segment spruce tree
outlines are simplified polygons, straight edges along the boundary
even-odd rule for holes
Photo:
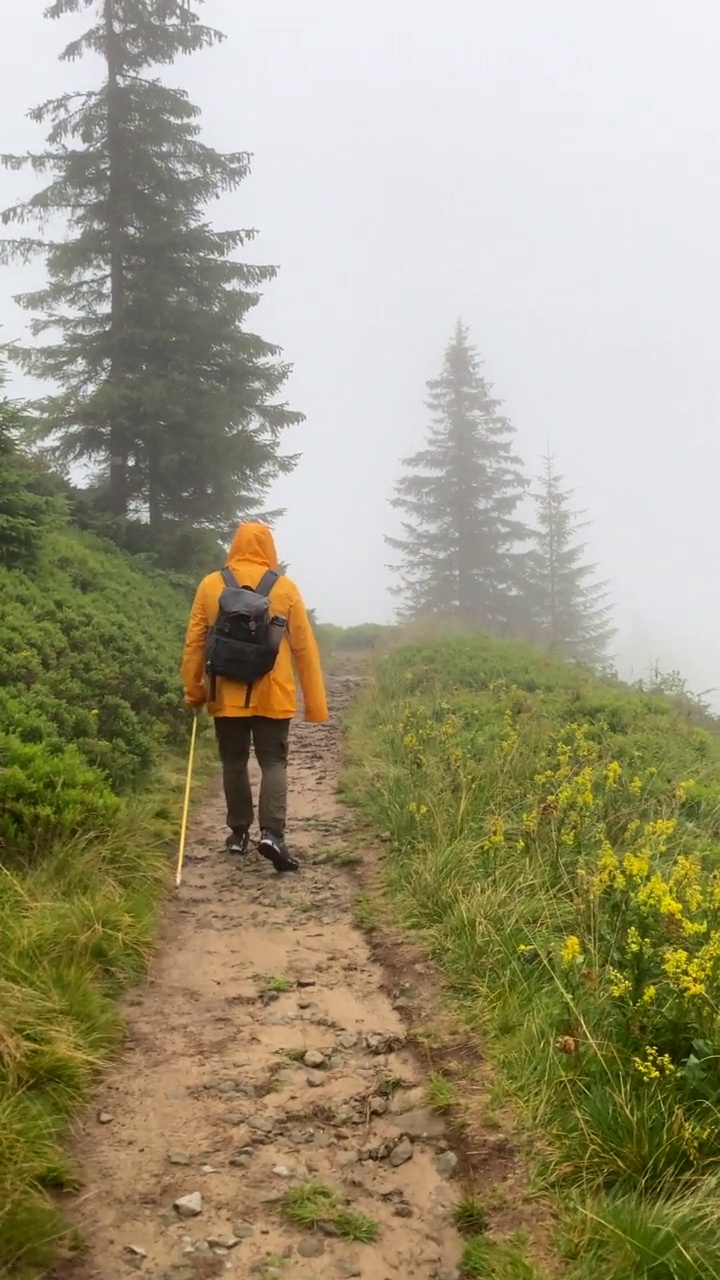
[[[537,510],[536,545],[528,561],[527,601],[533,620],[531,637],[562,656],[596,667],[608,659],[607,649],[614,632],[611,622],[606,583],[596,579],[596,566],[584,561],[587,544],[577,540],[577,536],[589,523],[581,518],[585,514],[571,509],[573,491],[565,488],[563,477],[557,473],[555,456],[548,452],[534,497]]]
[[[12,353],[29,373],[58,387],[38,405],[43,436],[54,441],[60,461],[89,465],[113,515],[146,514],[155,528],[166,522],[188,522],[225,532],[241,513],[256,506],[277,474],[292,467],[295,459],[279,456],[283,429],[302,418],[276,399],[289,373],[277,349],[245,329],[246,318],[275,269],[242,264],[233,256],[254,233],[214,230],[206,220],[206,203],[240,185],[250,170],[247,153],[219,154],[199,140],[198,111],[183,92],[160,84],[152,71],[220,40],[220,34],[200,23],[191,0],[56,0],[47,12],[50,19],[91,9],[93,24],[61,54],[69,62],[90,54],[100,57],[104,70],[98,87],[47,102],[30,114],[48,127],[47,149],[39,155],[3,158],[11,169],[27,165],[50,180],[30,201],[5,211],[4,223],[35,223],[54,232],[61,218],[66,225],[57,238],[21,238],[6,244],[6,253],[46,256],[47,286],[18,300],[33,315],[32,332],[49,340]]]
[[[514,630],[524,542],[529,535],[517,513],[526,487],[521,462],[513,450],[514,431],[481,371],[481,360],[469,341],[468,329],[459,321],[453,339],[447,347],[440,377],[428,383],[427,407],[432,415],[425,448],[402,461],[405,473],[396,484],[392,506],[403,513],[403,535],[385,539],[400,555],[398,592],[404,601],[400,613],[407,617],[437,614],[464,624],[504,633]]]

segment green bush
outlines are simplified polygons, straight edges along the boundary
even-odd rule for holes
[[[78,750],[72,746],[50,748],[46,745],[24,743],[4,733],[0,738],[0,848],[35,854],[51,848],[56,842],[69,839],[84,832],[104,833],[111,827],[118,810],[119,802],[101,775],[85,764]]]
[[[33,570],[0,568],[0,726],[0,800],[6,800],[6,812],[0,819],[5,855],[40,849],[48,840],[80,829],[76,796],[85,795],[86,829],[106,825],[112,811],[108,789],[119,793],[138,784],[147,774],[164,740],[184,734],[188,719],[182,703],[178,669],[190,596],[155,571],[142,572],[119,550],[67,527],[47,531]],[[27,749],[22,769],[16,762],[22,745]]]

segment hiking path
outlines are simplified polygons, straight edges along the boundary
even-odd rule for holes
[[[92,1107],[77,1124],[73,1142],[81,1186],[68,1208],[86,1246],[58,1269],[64,1280],[125,1280],[134,1272],[153,1280],[204,1280],[223,1275],[271,1280],[457,1280],[461,1246],[451,1218],[459,1193],[454,1156],[440,1117],[427,1106],[423,1069],[408,1048],[391,983],[352,920],[358,891],[349,865],[358,835],[356,818],[336,797],[341,761],[340,718],[355,689],[351,679],[328,680],[333,720],[325,726],[294,725],[291,741],[289,842],[303,860],[300,874],[280,877],[254,853],[239,862],[224,854],[224,809],[219,782],[208,797],[194,801],[183,887],[168,905],[163,937],[147,983],[126,998],[127,1036],[123,1051],[101,1082]]]

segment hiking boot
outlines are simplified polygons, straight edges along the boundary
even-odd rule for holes
[[[259,853],[265,858],[270,861],[278,873],[283,873],[293,871],[299,871],[300,867],[299,861],[289,853],[283,836],[268,830],[262,832],[258,848]]]
[[[241,856],[247,854],[249,845],[249,830],[245,828],[239,828],[233,830],[228,836],[226,842],[226,848],[229,853],[235,856]]]

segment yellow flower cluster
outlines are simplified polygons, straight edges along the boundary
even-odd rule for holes
[[[675,1067],[668,1055],[659,1053],[658,1049],[653,1046],[645,1046],[645,1058],[633,1057],[632,1062],[634,1069],[648,1081],[654,1081],[671,1074],[675,1071]]]
[[[569,967],[573,965],[582,955],[582,949],[580,941],[578,937],[574,935],[570,935],[566,938],[561,950],[560,957],[563,964]]]

